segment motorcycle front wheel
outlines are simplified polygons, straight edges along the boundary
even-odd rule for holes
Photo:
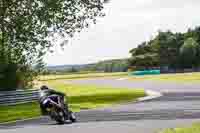
[[[71,122],[76,122],[77,121],[76,117],[74,113],[70,111],[70,117],[69,118]]]

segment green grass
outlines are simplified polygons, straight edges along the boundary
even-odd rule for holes
[[[178,82],[199,82],[200,80],[200,73],[182,73],[180,74],[167,74],[155,75],[139,76],[131,76],[130,79],[133,80],[148,80],[163,81]]]
[[[190,127],[181,128],[167,129],[164,131],[160,133],[200,133],[200,123],[195,123],[197,124],[194,124]]]
[[[109,87],[87,86],[89,85],[76,85],[64,83],[64,81],[59,80],[55,81],[49,81],[45,83],[49,85],[53,88],[57,88],[57,90],[61,91],[67,94],[69,98],[70,106],[73,110],[78,111],[83,109],[87,109],[103,107],[119,103],[123,102],[132,101],[137,98],[145,96],[145,93],[143,89],[133,89],[119,88],[117,89]]]
[[[48,81],[42,82],[54,88],[67,94],[70,105],[70,107],[72,110],[77,112],[81,110],[97,108],[110,106],[116,104],[122,103],[135,100],[137,98],[145,96],[145,93],[143,89],[125,89],[127,88],[116,89],[108,87],[104,87],[88,86],[77,85],[67,84],[60,80],[52,80]],[[0,123],[3,122],[13,121],[22,119],[35,117],[40,115],[39,105],[36,103],[28,103],[30,104],[25,104],[13,106],[0,106]]]
[[[19,120],[35,117],[40,116],[40,112],[38,103],[34,102],[32,103],[22,104],[18,105],[8,106],[0,106],[0,123],[5,122]]]
[[[116,73],[96,73],[80,74],[75,74],[59,75],[53,75],[39,76],[38,79],[40,81],[57,80],[66,79],[73,79],[86,78],[90,78],[105,77],[120,76],[124,76],[128,74],[127,72],[118,72]]]

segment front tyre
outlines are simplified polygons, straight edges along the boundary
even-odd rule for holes
[[[72,112],[70,112],[70,117],[69,118],[71,122],[76,122],[77,120],[75,114]]]

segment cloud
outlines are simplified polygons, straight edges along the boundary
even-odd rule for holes
[[[106,6],[106,17],[102,19],[95,25],[81,33],[78,37],[71,42],[72,44],[66,47],[65,51],[58,50],[53,54],[47,55],[45,59],[48,64],[76,64],[94,62],[105,59],[120,58],[129,57],[129,50],[135,47],[143,41],[148,40],[156,34],[158,30],[171,30],[177,32],[185,32],[188,28],[192,28],[200,24],[200,19],[199,15],[200,9],[200,0],[123,0],[111,0]]]

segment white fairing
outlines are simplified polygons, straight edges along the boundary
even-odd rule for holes
[[[46,99],[43,101],[43,105],[45,105],[48,101],[50,99]]]

